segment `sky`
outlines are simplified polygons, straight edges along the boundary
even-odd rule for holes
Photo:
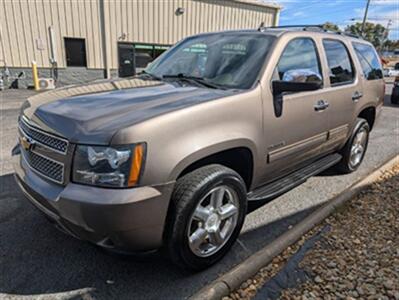
[[[280,25],[287,25],[322,24],[328,21],[337,24],[342,30],[346,25],[354,23],[351,19],[355,18],[357,22],[362,22],[367,0],[281,0],[267,1],[263,2],[269,2],[276,3],[283,6],[280,16]],[[381,24],[386,27],[389,20],[393,20],[390,26],[389,39],[399,40],[399,0],[371,0],[368,15],[368,21]]]

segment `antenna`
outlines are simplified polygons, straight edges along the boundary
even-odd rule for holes
[[[262,21],[259,26],[257,30],[260,31],[262,31],[264,28],[264,21]]]

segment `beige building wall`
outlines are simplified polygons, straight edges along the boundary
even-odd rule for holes
[[[58,67],[62,68],[66,67],[64,37],[84,38],[86,43],[87,66],[91,69],[104,69],[106,61],[110,69],[118,69],[118,63],[117,42],[145,43],[171,45],[185,37],[196,33],[232,29],[257,28],[262,21],[267,26],[274,25],[278,18],[279,7],[272,5],[267,5],[250,0],[237,1],[233,0],[56,0],[0,0],[0,66],[19,67],[29,67],[32,60],[36,61],[39,67],[51,67],[50,60],[51,55],[50,46],[49,26],[53,27],[55,35],[56,56]],[[184,12],[181,16],[175,13],[178,8],[183,8]]]

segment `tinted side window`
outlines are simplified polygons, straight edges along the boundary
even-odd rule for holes
[[[300,70],[306,70],[317,74],[321,77],[321,73],[319,61],[315,44],[312,39],[306,38],[298,38],[289,42],[283,52],[275,71],[275,79],[280,80],[284,80],[284,75],[287,71]]]
[[[383,74],[381,64],[379,59],[373,47],[372,46],[360,43],[353,43],[354,48],[357,56],[360,62],[365,78],[368,80],[380,79],[383,78]]]
[[[323,45],[326,53],[328,64],[330,81],[332,85],[337,84],[348,82],[352,82],[354,76],[354,72],[349,54],[345,46],[342,42],[335,40],[323,40]]]

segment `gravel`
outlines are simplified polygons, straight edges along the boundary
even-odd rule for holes
[[[312,250],[308,251],[299,266],[308,276],[308,280],[300,283],[294,287],[284,287],[279,299],[354,299],[358,298],[367,299],[392,299],[399,300],[399,170],[399,163],[391,170],[384,172],[380,179],[363,192],[340,208],[331,216],[304,236],[300,241],[288,248],[270,264],[262,269],[252,278],[243,283],[239,289],[223,299],[251,299],[256,297],[258,291],[273,278],[309,238],[320,232],[322,228],[328,227],[329,231],[324,231]],[[266,296],[261,299],[274,298]]]

